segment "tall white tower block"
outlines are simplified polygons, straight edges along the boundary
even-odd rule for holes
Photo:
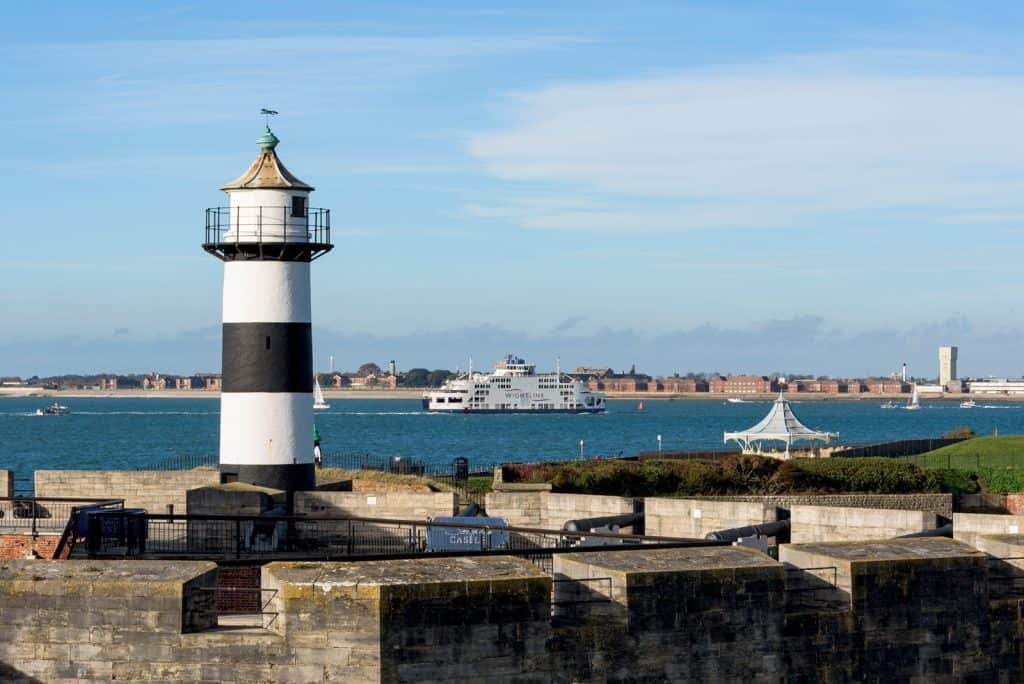
[[[205,250],[224,261],[221,422],[219,462],[223,480],[244,482],[291,491],[314,488],[315,480],[313,457],[313,376],[310,287],[310,262],[331,250],[329,210],[309,208],[309,194],[315,189],[292,175],[280,161],[275,151],[279,141],[268,126],[258,142],[262,151],[243,175],[220,188],[229,195],[229,206],[207,209]]]

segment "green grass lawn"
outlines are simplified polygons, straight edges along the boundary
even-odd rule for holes
[[[977,471],[987,469],[1017,469],[1024,470],[1024,435],[1009,435],[1007,436],[991,436],[977,437],[944,447],[913,458],[913,462],[935,468],[946,468]]]

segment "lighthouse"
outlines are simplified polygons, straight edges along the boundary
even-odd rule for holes
[[[219,459],[222,482],[243,482],[290,491],[312,489],[316,483],[313,456],[313,380],[310,279],[310,263],[331,249],[329,209],[310,208],[309,198],[314,188],[298,179],[282,163],[276,152],[279,141],[268,125],[258,141],[260,152],[244,174],[219,188],[228,194],[228,206],[207,209],[204,250],[224,261],[223,296],[222,381]]]

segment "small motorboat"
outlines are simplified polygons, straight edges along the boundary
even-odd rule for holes
[[[36,415],[65,415],[70,413],[70,409],[67,407],[62,405],[55,401],[54,403],[44,408],[38,409],[36,411]]]
[[[899,407],[894,401],[890,400],[880,405],[880,408],[885,409],[894,409]]]
[[[967,400],[960,403],[960,408],[968,409],[977,407],[977,403],[973,400]]]
[[[727,398],[726,401],[728,403],[748,403],[746,400],[738,398]]]

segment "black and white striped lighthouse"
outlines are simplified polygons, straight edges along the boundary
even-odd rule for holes
[[[279,141],[268,126],[258,142],[261,149],[254,163],[238,178],[220,188],[229,195],[229,206],[207,209],[206,240],[202,248],[224,261],[221,422],[219,459],[223,482],[239,481],[290,491],[310,489],[315,485],[313,454],[313,379],[310,280],[310,263],[331,249],[329,210],[309,208],[309,194],[315,189],[288,172],[275,153]]]

